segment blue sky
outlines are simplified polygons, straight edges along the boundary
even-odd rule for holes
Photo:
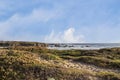
[[[1,26],[0,33],[0,40],[10,40],[29,41],[48,42],[98,42],[120,42],[120,0],[11,0],[0,0],[0,28]]]

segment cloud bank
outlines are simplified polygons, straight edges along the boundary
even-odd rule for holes
[[[77,43],[86,42],[84,40],[84,36],[79,34],[80,35],[76,34],[75,33],[75,29],[74,28],[70,28],[62,32],[56,32],[52,31],[50,34],[45,37],[45,42],[52,43]]]

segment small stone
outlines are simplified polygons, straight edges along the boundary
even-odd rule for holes
[[[56,80],[53,78],[49,78],[46,80]]]

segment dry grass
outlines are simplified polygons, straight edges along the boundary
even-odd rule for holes
[[[104,71],[100,72],[95,72],[89,71],[88,69],[82,68],[84,69],[79,69],[72,67],[65,67],[68,63],[63,61],[68,60],[72,60],[76,62],[90,64],[94,65],[98,67],[104,68],[115,69],[120,69],[120,48],[107,49],[95,50],[51,50],[47,49],[44,47],[34,46],[30,46],[38,43],[21,43],[17,42],[13,44],[19,45],[22,44],[22,46],[13,46],[13,45],[9,47],[4,49],[0,49],[0,66],[1,64],[0,71],[0,80],[41,80],[53,79],[58,80],[120,80],[120,74],[113,72],[108,72]],[[8,45],[9,45],[9,43],[5,44]],[[41,44],[44,45],[46,44]]]

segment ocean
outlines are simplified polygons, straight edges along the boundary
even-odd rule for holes
[[[89,50],[98,49],[109,48],[120,47],[120,43],[48,43],[48,47],[46,48],[51,49],[64,50],[76,49],[80,49]]]

